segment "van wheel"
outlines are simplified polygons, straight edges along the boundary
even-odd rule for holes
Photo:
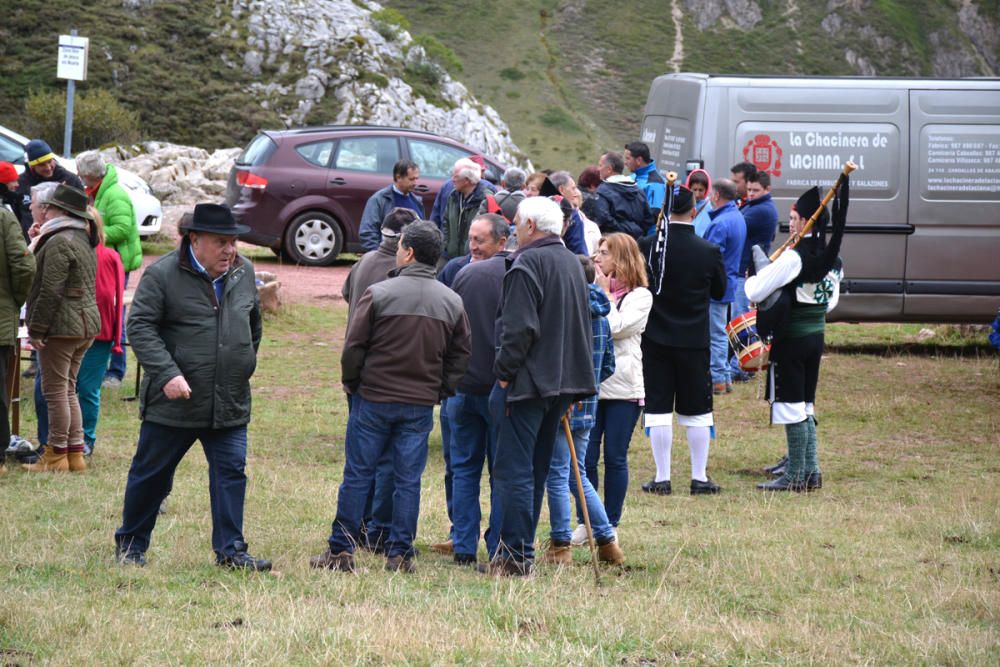
[[[307,212],[295,218],[286,230],[282,249],[290,260],[298,264],[317,266],[326,266],[332,264],[343,248],[343,233],[335,220],[327,214],[320,212]]]

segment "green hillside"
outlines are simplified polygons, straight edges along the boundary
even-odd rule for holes
[[[614,3],[590,0],[509,0],[503,4],[466,0],[387,0],[383,30],[407,22],[411,34],[443,56],[437,58],[483,103],[494,106],[510,126],[515,143],[539,166],[578,169],[609,148],[619,148],[637,135],[650,82],[657,75],[676,70],[724,73],[839,75],[858,74],[925,76],[996,75],[1000,70],[1000,3],[993,0],[758,0],[655,0]],[[306,69],[301,53],[293,52],[283,68],[264,62],[253,75],[242,65],[248,37],[249,4],[215,0],[94,0],[84,3],[61,0],[22,0],[5,9],[0,24],[0,124],[29,133],[23,102],[31,91],[64,92],[66,84],[54,78],[57,37],[74,27],[91,39],[90,77],[77,91],[109,90],[125,107],[139,114],[141,137],[214,147],[241,145],[261,127],[278,127],[294,98],[272,103],[246,92],[251,83],[293,90]],[[323,122],[334,115],[341,101],[328,93],[304,121]],[[430,100],[436,99],[434,78],[425,81],[406,70],[409,82]],[[362,71],[359,80],[385,86],[385,76]],[[738,15],[729,14],[729,6],[741,8]]]

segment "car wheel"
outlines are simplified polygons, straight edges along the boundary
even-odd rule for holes
[[[337,258],[343,247],[343,233],[334,218],[327,214],[319,212],[307,212],[295,218],[287,228],[282,249],[291,261],[304,265],[321,266],[329,265]]]

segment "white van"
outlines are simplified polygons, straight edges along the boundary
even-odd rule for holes
[[[731,166],[746,159],[772,176],[772,193],[786,231],[789,206],[811,185],[830,186],[849,159],[860,167],[851,176],[851,201],[842,255],[845,265],[844,297],[832,315],[841,320],[974,322],[992,322],[1000,305],[1000,79],[955,79],[720,76],[684,73],[660,76],[651,84],[641,134],[662,172],[675,171],[682,177],[702,162],[713,178],[729,177]]]

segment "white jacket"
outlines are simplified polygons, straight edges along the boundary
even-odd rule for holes
[[[620,310],[612,299],[611,309],[607,317],[611,332],[615,354],[615,373],[600,385],[599,398],[615,400],[636,400],[645,398],[642,365],[641,338],[645,329],[653,301],[651,291],[642,287],[637,287],[622,298]]]

